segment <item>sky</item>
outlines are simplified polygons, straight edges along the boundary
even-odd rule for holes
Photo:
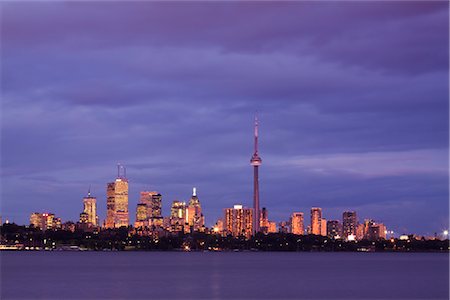
[[[106,183],[115,180],[117,163],[125,164],[129,181],[129,212],[133,222],[140,190],[158,190],[163,196],[163,215],[168,216],[172,200],[188,200],[195,185],[208,226],[213,225],[226,208],[237,204],[252,207],[253,172],[250,162],[253,149],[253,121],[256,110],[260,121],[260,155],[263,161],[260,170],[261,206],[268,209],[270,219],[278,222],[287,220],[292,212],[304,212],[308,224],[311,207],[322,207],[324,219],[342,219],[342,211],[355,210],[361,223],[366,218],[385,223],[388,229],[398,233],[433,234],[449,227],[449,4],[445,1],[275,2],[1,2],[1,217],[20,224],[28,224],[31,212],[53,212],[64,221],[77,220],[82,210],[82,199],[90,188],[97,201],[99,218],[103,220],[106,213]]]

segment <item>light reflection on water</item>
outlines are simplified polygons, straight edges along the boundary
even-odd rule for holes
[[[271,299],[290,298],[301,299],[410,299],[415,298],[448,299],[449,255],[444,253],[306,253],[254,252],[195,253],[173,252],[1,252],[0,256],[1,260],[1,299],[25,298],[56,299],[197,299],[223,299],[260,298]]]

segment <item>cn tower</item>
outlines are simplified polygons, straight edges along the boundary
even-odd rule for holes
[[[254,210],[253,211],[253,233],[255,234],[260,231],[260,220],[259,197],[259,186],[258,169],[262,162],[262,161],[258,154],[258,121],[257,116],[255,116],[254,133],[254,153],[250,161],[253,167],[254,171],[254,185],[253,206]]]

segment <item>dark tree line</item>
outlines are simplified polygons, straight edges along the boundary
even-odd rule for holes
[[[37,228],[12,224],[4,224],[0,227],[1,237],[0,244],[9,245],[15,245],[19,244],[29,248],[63,249],[72,246],[76,246],[84,249],[101,251],[106,250],[136,250],[149,251],[153,250],[162,251],[180,250],[201,251],[338,251],[431,251],[449,252],[449,240],[418,240],[411,237],[409,240],[384,240],[372,241],[364,240],[356,242],[346,242],[342,240],[334,240],[323,236],[309,235],[302,236],[286,233],[258,234],[252,238],[225,236],[197,232],[190,234],[162,232],[148,236],[136,234],[129,228],[110,229],[91,232],[86,232],[79,230],[72,231],[62,230],[52,230],[42,231]]]

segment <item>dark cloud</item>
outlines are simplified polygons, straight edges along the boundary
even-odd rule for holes
[[[344,209],[357,209],[362,217],[370,217],[383,221],[396,230],[431,232],[448,225],[448,45],[448,2],[325,2],[245,3],[115,2],[78,2],[2,3],[1,27],[2,123],[2,214],[25,224],[31,211],[51,210],[66,219],[76,219],[81,207],[81,199],[90,184],[99,201],[100,216],[105,216],[105,184],[114,178],[116,162],[127,164],[130,181],[130,212],[133,216],[139,190],[156,189],[163,193],[165,214],[174,199],[187,200],[192,186],[198,186],[208,225],[213,224],[224,208],[239,202],[250,206],[252,173],[249,164],[252,145],[252,117],[257,109],[261,119],[261,151],[263,158],[261,173],[262,202],[275,220],[284,220],[294,209],[307,213],[310,206],[323,206],[326,218],[338,218]]]

